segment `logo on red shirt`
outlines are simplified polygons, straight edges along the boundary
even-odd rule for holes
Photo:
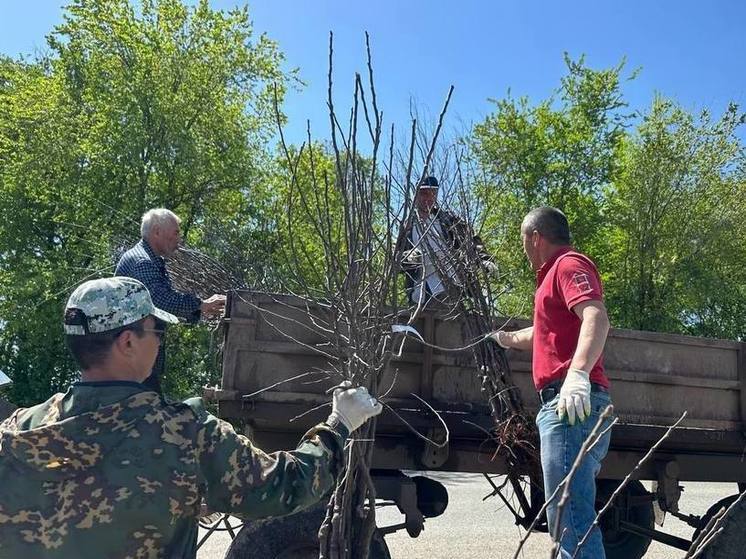
[[[575,272],[572,277],[572,280],[576,288],[581,292],[593,291],[593,289],[588,276],[586,273],[579,272]]]

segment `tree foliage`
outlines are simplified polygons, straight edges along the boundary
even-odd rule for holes
[[[480,191],[485,209],[485,235],[491,238],[492,247],[516,283],[515,310],[524,302],[523,311],[533,289],[520,246],[516,241],[521,220],[531,208],[541,205],[552,205],[563,209],[572,223],[576,242],[582,247],[595,242],[601,234],[603,187],[609,184],[617,164],[617,153],[630,117],[624,111],[626,106],[620,91],[622,64],[610,69],[597,71],[586,67],[582,58],[576,62],[565,56],[568,72],[554,96],[533,106],[528,98],[494,100],[495,111],[475,126],[469,141],[474,156],[484,178]]]
[[[666,98],[656,97],[644,115],[628,114],[621,89],[623,65],[597,71],[566,58],[568,71],[554,97],[534,105],[527,98],[495,101],[495,111],[475,127],[469,140],[473,156],[484,177],[479,192],[486,214],[486,236],[517,286],[506,311],[526,315],[530,311],[533,280],[518,243],[520,220],[531,207],[548,204],[562,209],[570,220],[575,245],[596,260],[604,279],[610,315],[614,326],[740,339],[746,334],[743,297],[745,287],[744,210],[739,201],[744,197],[746,161],[737,130],[744,120],[736,105],[730,105],[720,118],[714,118],[706,111],[694,116]]]
[[[63,345],[60,316],[67,294],[83,279],[112,273],[117,251],[138,239],[138,218],[148,207],[167,206],[183,217],[187,239],[253,285],[281,291],[310,286],[322,287],[331,280],[311,217],[325,216],[343,239],[342,198],[334,188],[339,170],[327,145],[288,146],[290,158],[270,145],[275,137],[275,111],[296,74],[282,70],[283,56],[274,42],[253,32],[248,10],[216,11],[204,0],[190,8],[184,0],[72,0],[63,20],[48,36],[48,53],[32,60],[0,58],[0,203],[6,213],[0,223],[0,367],[16,380],[10,397],[21,405],[35,402],[66,386],[78,374]],[[644,114],[630,114],[623,96],[624,64],[598,70],[566,57],[567,73],[551,98],[537,102],[510,96],[493,101],[493,111],[469,133],[455,153],[468,148],[483,237],[514,287],[502,311],[530,315],[533,278],[518,243],[518,227],[525,212],[541,203],[560,207],[570,218],[576,245],[596,260],[604,277],[608,306],[615,326],[742,339],[746,332],[746,264],[743,197],[746,186],[744,150],[737,131],[744,119],[735,104],[717,118],[705,112],[695,115],[659,96]],[[216,367],[208,352],[214,340],[204,328],[170,332],[169,369],[178,372],[165,385],[181,395],[214,378]],[[370,173],[374,158],[356,152],[356,172]],[[379,153],[379,178],[387,173]],[[293,212],[284,211],[290,198],[296,202]],[[375,230],[385,236],[384,221]]]
[[[64,20],[48,37],[49,54],[32,62],[4,59],[0,60],[0,200],[7,216],[0,224],[0,314],[2,318],[0,367],[14,373],[14,399],[25,405],[66,386],[76,373],[63,348],[60,317],[65,298],[73,286],[86,277],[112,273],[117,240],[138,238],[138,217],[149,207],[168,206],[182,217],[189,240],[198,244],[202,238],[200,224],[213,220],[250,221],[253,208],[249,200],[252,187],[266,175],[270,160],[265,145],[274,132],[274,87],[281,95],[292,76],[281,71],[282,56],[276,45],[265,36],[254,37],[247,8],[227,12],[213,11],[205,0],[190,8],[180,0],[142,0],[137,6],[126,0],[74,0],[66,9]],[[200,364],[178,374],[186,378],[204,373]],[[175,354],[173,363],[184,362]]]
[[[679,332],[726,338],[742,338],[746,332],[744,313],[746,246],[744,242],[744,222],[746,212],[741,201],[746,193],[744,152],[735,132],[742,120],[737,107],[731,104],[721,118],[713,119],[706,111],[696,117],[667,100],[657,97],[635,132],[624,141],[617,174],[607,193],[606,252],[598,255],[606,274],[609,307],[616,324],[638,329]]]

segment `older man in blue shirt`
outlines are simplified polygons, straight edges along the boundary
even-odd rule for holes
[[[176,251],[181,241],[180,226],[181,219],[168,209],[159,208],[149,210],[141,218],[141,240],[132,248],[123,254],[117,265],[115,275],[136,278],[148,288],[154,305],[191,323],[197,323],[202,316],[210,316],[223,312],[226,296],[216,294],[203,301],[194,294],[179,292],[173,288],[164,259]],[[165,344],[161,346],[151,374],[143,383],[161,394],[160,378],[165,368]]]

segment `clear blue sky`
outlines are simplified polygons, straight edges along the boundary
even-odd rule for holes
[[[292,141],[303,140],[306,119],[310,119],[316,136],[327,138],[328,120],[325,111],[328,31],[335,31],[335,74],[340,108],[348,106],[354,71],[365,72],[365,30],[371,34],[379,100],[388,124],[393,120],[400,129],[408,127],[410,98],[437,116],[450,84],[456,87],[449,121],[452,126],[478,121],[492,110],[487,98],[503,97],[510,88],[514,96],[526,95],[536,101],[547,97],[565,73],[563,51],[574,57],[584,54],[592,68],[608,67],[627,57],[627,69],[643,68],[637,79],[624,85],[625,96],[634,109],[645,109],[656,91],[678,101],[689,110],[708,108],[718,114],[731,99],[746,107],[746,2],[717,0],[554,1],[399,0],[347,1],[255,0],[249,4],[257,30],[278,41],[287,58],[288,67],[298,67],[308,86],[299,93],[290,93],[285,109],[290,119],[288,134]],[[0,17],[0,52],[9,55],[29,54],[45,45],[44,35],[61,19],[61,0],[4,0]],[[211,0],[213,7],[226,8],[242,3],[235,0]]]

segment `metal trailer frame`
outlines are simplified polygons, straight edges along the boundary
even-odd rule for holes
[[[634,477],[655,482],[655,492],[642,497],[626,496],[615,510],[615,527],[686,550],[691,542],[626,521],[634,507],[655,505],[696,527],[702,520],[677,510],[682,481],[730,482],[746,488],[746,468],[742,465],[746,444],[746,343],[647,332],[613,329],[605,348],[605,363],[619,424],[613,429],[610,449],[598,478],[621,481],[687,408],[688,415],[681,428],[675,430]],[[441,425],[408,393],[415,392],[437,409],[449,426],[452,438],[445,448],[430,446],[404,428],[392,414],[383,413],[378,422],[373,465],[378,495],[396,502],[406,519],[402,527],[416,538],[427,515],[418,508],[418,499],[431,514],[440,510],[432,488],[418,491],[415,483],[399,473],[403,470],[438,470],[482,473],[487,475],[508,473],[503,459],[492,459],[492,450],[477,425],[489,430],[493,423],[481,393],[471,354],[445,353],[408,341],[400,358],[392,361],[390,382],[394,385],[387,403],[433,441],[444,435]],[[206,390],[205,397],[218,403],[219,416],[236,424],[264,450],[293,448],[305,429],[325,418],[328,410],[307,411],[329,401],[323,385],[292,381],[250,397],[245,396],[325,363],[309,346],[322,341],[307,328],[310,313],[323,313],[323,309],[309,309],[303,301],[293,296],[242,291],[229,294],[226,310],[221,387]],[[458,321],[446,321],[431,313],[425,313],[414,324],[426,340],[443,347],[463,346],[462,328]],[[538,409],[538,398],[532,387],[530,352],[510,352],[509,357],[514,377],[530,413]],[[517,494],[521,510],[515,512],[518,521],[530,522],[542,503],[542,494]],[[510,320],[506,329],[526,327],[527,321]]]

